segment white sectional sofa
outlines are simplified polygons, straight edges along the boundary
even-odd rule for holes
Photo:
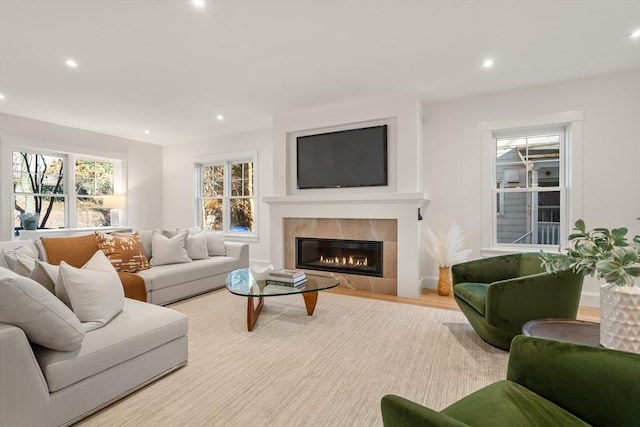
[[[154,266],[147,270],[140,271],[136,273],[144,279],[147,292],[147,301],[154,304],[166,304],[216,289],[224,287],[227,274],[232,270],[249,267],[249,247],[247,243],[231,242],[224,242],[225,255],[216,256],[205,259],[201,259],[186,263],[173,264]]]
[[[0,424],[13,427],[30,426],[67,426],[122,397],[186,364],[188,358],[187,317],[171,309],[133,300],[126,299],[123,311],[104,327],[86,333],[81,345],[78,349],[68,352],[52,350],[30,343],[20,327],[0,323]]]
[[[174,310],[159,305],[182,299],[224,286],[227,273],[233,269],[249,267],[249,251],[247,243],[224,242],[224,255],[182,263],[155,266],[137,273],[144,279],[148,303],[125,298],[124,308],[103,327],[86,332],[79,347],[71,351],[61,351],[34,344],[20,327],[0,322],[0,424],[14,427],[29,426],[64,426],[69,425],[157,379],[187,364],[188,356],[188,325],[186,316]],[[0,242],[0,250],[26,246],[36,252],[34,240]],[[7,266],[0,253],[0,278],[6,277]]]

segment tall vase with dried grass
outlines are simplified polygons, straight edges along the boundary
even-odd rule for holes
[[[452,224],[446,234],[439,232],[436,234],[429,228],[426,229],[424,235],[425,239],[425,249],[432,259],[438,263],[439,268],[438,295],[448,296],[451,292],[451,266],[462,261],[466,260],[471,253],[471,249],[463,249],[464,237],[462,230],[458,225]]]

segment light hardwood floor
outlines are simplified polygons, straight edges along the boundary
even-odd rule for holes
[[[457,305],[452,296],[440,296],[435,289],[423,289],[421,295],[416,299],[377,293],[367,291],[353,290],[339,287],[330,290],[330,292],[373,299],[430,307],[452,310],[459,310]],[[599,322],[600,318],[600,309],[591,307],[580,307],[578,313],[578,319],[588,321]]]

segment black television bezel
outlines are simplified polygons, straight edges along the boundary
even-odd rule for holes
[[[369,126],[322,133],[306,135],[296,137],[296,186],[297,190],[320,189],[353,188],[370,187],[379,187],[388,186],[389,177],[388,174],[388,124],[381,125]],[[384,183],[378,184],[371,184],[335,186],[318,186],[300,187],[299,180],[300,182],[299,149],[299,139],[323,135],[327,135],[351,132],[375,128],[380,128],[384,129],[383,135],[384,175]]]

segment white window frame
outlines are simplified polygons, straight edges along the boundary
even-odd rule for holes
[[[547,251],[560,250],[568,246],[567,237],[573,223],[582,216],[583,132],[583,111],[571,111],[541,116],[501,120],[481,123],[483,163],[482,243],[481,256],[490,256],[508,253],[529,252],[543,250]],[[561,144],[560,187],[561,208],[560,245],[556,248],[549,245],[517,244],[498,244],[496,231],[497,213],[496,162],[495,139],[511,135],[554,129],[563,128],[565,133],[565,142]]]
[[[224,209],[223,220],[223,231],[225,238],[231,241],[239,241],[254,242],[258,241],[258,212],[259,200],[258,193],[259,189],[258,174],[257,150],[250,150],[241,152],[227,153],[223,154],[197,157],[194,163],[195,178],[196,182],[195,207],[195,222],[198,226],[203,228],[204,219],[202,214],[201,203],[203,188],[201,169],[206,166],[224,165],[224,186],[223,205]],[[231,197],[230,165],[236,163],[248,163],[253,162],[253,186],[254,192],[253,196],[254,204],[254,232],[234,232],[230,231],[230,200],[237,197]]]
[[[63,229],[77,229],[77,197],[88,197],[86,196],[77,196],[75,189],[75,164],[76,160],[86,160],[113,163],[114,177],[114,194],[126,196],[124,189],[124,183],[126,183],[124,162],[123,159],[102,157],[73,153],[68,153],[34,147],[18,146],[10,146],[8,153],[9,170],[12,172],[13,152],[25,152],[34,154],[59,157],[63,159],[63,193],[55,194],[55,197],[60,197],[65,199],[65,224]],[[9,182],[11,190],[9,210],[10,208],[10,230],[14,231],[13,218],[16,193],[13,190],[12,185],[13,179],[11,174]],[[120,221],[123,221],[126,214],[126,209],[125,214],[120,217]],[[91,227],[96,229],[103,228],[108,228],[108,226],[103,227]],[[52,196],[49,194],[39,194],[47,197]]]

